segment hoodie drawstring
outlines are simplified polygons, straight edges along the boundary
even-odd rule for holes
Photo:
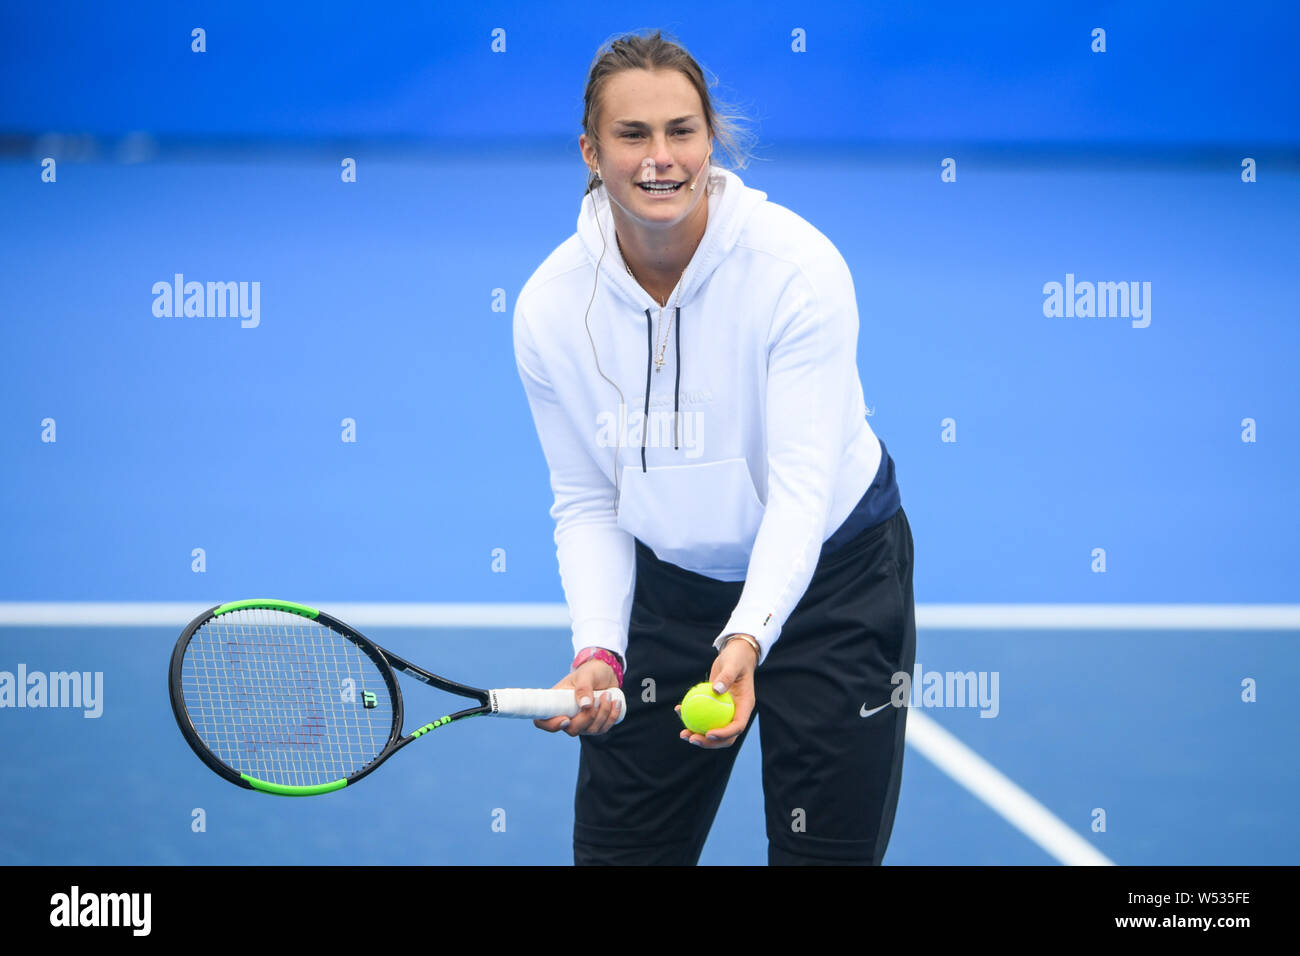
[[[678,404],[681,366],[680,357],[680,330],[681,326],[680,315],[680,307],[675,307],[675,324],[676,328],[675,343],[675,359],[676,371],[674,397],[674,449],[678,450]]]
[[[649,425],[649,402],[651,386],[651,369],[653,361],[653,318],[648,307],[645,311],[647,319],[647,374],[644,413],[642,429],[641,457],[643,473],[647,472],[646,459],[646,442]],[[675,359],[674,412],[674,450],[678,449],[680,374],[681,369],[680,352],[680,307],[675,307],[674,323],[676,327],[674,343]]]
[[[653,322],[650,309],[646,308],[645,312],[647,319],[647,376],[645,394],[645,407],[642,428],[641,459],[644,474],[646,471],[646,438],[648,427],[649,403],[651,383],[651,369],[653,358]]]

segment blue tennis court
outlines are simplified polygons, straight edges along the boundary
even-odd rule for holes
[[[546,255],[572,233],[585,181],[566,113],[558,135],[527,125],[556,102],[571,112],[598,30],[562,70],[533,51],[485,93],[493,104],[540,69],[551,86],[516,103],[526,140],[504,141],[458,106],[407,129],[415,100],[366,87],[334,113],[320,89],[281,117],[246,89],[167,135],[124,140],[178,104],[147,69],[159,99],[96,125],[56,95],[43,125],[25,99],[0,116],[0,242],[7,313],[0,329],[0,672],[101,674],[98,718],[79,707],[0,707],[0,864],[246,863],[567,864],[578,745],[516,721],[469,721],[418,741],[354,790],[290,801],[237,790],[208,772],[178,734],[164,687],[171,646],[191,616],[218,602],[262,595],[317,604],[419,664],[479,686],[551,686],[571,659],[549,515],[548,475],[513,359],[511,321],[517,291]],[[888,444],[915,539],[920,673],[889,864],[1294,864],[1300,857],[1296,728],[1300,723],[1300,529],[1296,279],[1300,272],[1300,158],[1293,64],[1255,33],[1241,41],[1269,71],[1262,106],[1233,126],[1196,126],[1196,101],[1154,111],[1147,140],[1137,105],[1115,114],[1121,136],[1105,136],[1106,99],[1078,101],[1086,128],[1042,138],[997,116],[1017,102],[1033,117],[1032,70],[980,61],[970,68],[988,79],[990,137],[911,126],[875,145],[780,126],[789,104],[733,68],[727,80],[774,111],[771,151],[739,175],[828,235],[853,270],[861,323],[857,355],[872,427]],[[701,862],[766,862],[757,739],[744,749]],[[184,280],[258,284],[257,317],[157,315],[155,285]],[[1050,315],[1049,284],[1125,284],[1141,293],[1145,315]],[[916,23],[898,15],[844,28],[925,55]],[[445,700],[405,682],[409,719],[438,718]],[[82,601],[118,605],[123,624],[90,627]],[[1116,97],[1136,67],[1127,53],[1099,91]],[[210,21],[236,33],[254,14],[237,6]],[[535,623],[493,624],[519,604],[538,605]],[[464,51],[429,68],[441,81],[467,67]],[[57,183],[41,182],[41,157],[61,149]],[[384,623],[383,607],[418,603],[406,624]],[[308,37],[340,34],[332,14],[307,28]],[[51,130],[96,129],[91,139],[39,138]],[[393,104],[389,140],[373,102]],[[357,160],[357,182],[340,181],[342,158]],[[1257,181],[1242,181],[1244,157],[1258,162]],[[941,179],[946,157],[957,158],[956,182]],[[155,32],[189,27],[168,13]],[[14,20],[47,38],[49,22]],[[401,88],[430,96],[430,77]],[[1039,624],[1016,618],[1042,606]]]

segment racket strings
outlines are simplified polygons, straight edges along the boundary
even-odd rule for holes
[[[270,783],[292,786],[311,786],[346,778],[372,762],[385,748],[393,728],[393,708],[388,686],[378,666],[351,640],[308,618],[266,607],[232,611],[204,623],[189,641],[182,664],[182,696],[194,730],[213,755],[237,771]]]

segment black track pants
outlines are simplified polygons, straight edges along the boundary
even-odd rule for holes
[[[901,507],[890,519],[865,530],[819,562],[809,586],[755,678],[770,864],[881,864],[892,829],[902,770],[906,708],[889,706],[896,672],[912,673],[915,654],[912,535]],[[750,730],[731,748],[709,751],[679,740],[681,725],[674,708],[689,687],[707,679],[717,653],[711,644],[738,602],[743,583],[717,581],[659,560],[638,541],[636,587],[629,632],[626,719],[605,735],[583,736],[575,802],[574,863],[695,865],[719,805],[736,756]]]

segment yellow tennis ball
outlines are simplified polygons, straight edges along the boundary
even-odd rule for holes
[[[734,701],[730,693],[716,694],[709,683],[701,683],[690,688],[682,700],[680,713],[683,724],[694,733],[703,734],[726,725],[733,721],[735,709]]]

